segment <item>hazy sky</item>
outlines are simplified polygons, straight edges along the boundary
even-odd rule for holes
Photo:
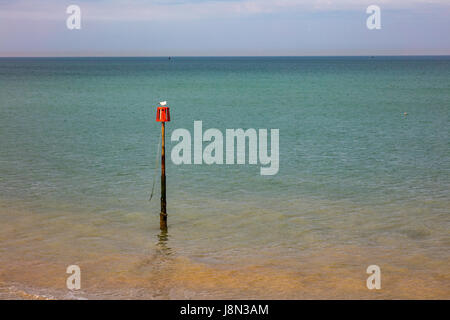
[[[96,55],[121,56],[240,55],[367,55],[390,54],[450,54],[450,0],[238,0],[80,0],[76,1],[56,0],[0,0],[0,56],[91,56]],[[81,8],[81,30],[69,30],[66,26],[66,8],[73,3]],[[366,8],[373,4],[381,7],[381,30],[369,30],[366,26],[367,17]]]

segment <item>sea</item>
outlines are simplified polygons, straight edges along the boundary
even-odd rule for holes
[[[234,57],[0,58],[0,299],[450,299],[450,56],[363,56],[359,57]],[[194,121],[202,121],[203,132],[213,127],[225,134],[227,129],[256,129],[279,129],[279,171],[273,175],[260,175],[260,164],[174,164],[170,150],[180,142],[171,140],[175,129],[185,129],[194,134]],[[168,101],[171,120],[165,123],[168,231],[160,231],[160,154],[161,124],[155,121],[159,101]],[[68,267],[75,265],[80,269],[80,290],[68,289]],[[382,287],[369,289],[370,266],[379,266]]]

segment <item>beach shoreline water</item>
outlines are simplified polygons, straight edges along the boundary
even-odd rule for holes
[[[39,228],[38,217],[28,219],[29,227],[23,221],[34,213],[16,213],[16,217],[22,215],[19,227],[30,230],[25,237],[21,236],[8,244],[8,251],[1,255],[0,290],[2,299],[448,299],[450,295],[448,272],[449,256],[442,252],[434,254],[426,250],[411,250],[414,245],[408,248],[406,240],[395,250],[384,243],[362,246],[355,244],[328,244],[320,248],[303,249],[272,247],[248,248],[244,246],[225,249],[221,252],[195,252],[181,244],[188,239],[181,235],[176,224],[169,230],[168,236],[162,235],[156,227],[149,230],[121,248],[115,247],[121,239],[130,238],[129,230],[110,230],[106,224],[94,224],[91,217],[66,220],[63,227],[54,228],[67,231],[57,236],[60,240],[52,239],[55,234],[48,239],[35,229]],[[382,273],[382,290],[367,290],[365,268],[375,262],[380,265]],[[65,268],[72,264],[80,265],[82,273],[82,290],[67,290]],[[98,244],[115,234],[108,246]],[[130,245],[135,246],[133,251],[127,250]],[[1,234],[5,235],[5,229],[0,227]],[[35,248],[39,248],[40,254],[36,254]],[[185,239],[177,240],[178,235]]]

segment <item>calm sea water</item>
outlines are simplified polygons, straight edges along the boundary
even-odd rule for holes
[[[450,298],[450,191],[450,57],[390,57],[250,58],[148,58],[0,59],[0,298],[436,298]],[[203,120],[203,129],[212,128],[278,128],[280,132],[280,170],[276,176],[260,176],[259,165],[181,165],[167,164],[169,230],[166,235],[159,232],[159,187],[153,200],[148,201],[154,178],[160,126],[155,120],[155,106],[164,99],[170,103],[172,120],[167,126],[167,153],[175,144],[170,142],[171,132],[178,127],[193,131],[194,120]],[[373,263],[381,267],[383,288],[375,293],[366,289],[366,268]],[[82,270],[82,289],[71,293],[66,287],[66,267],[76,263]]]

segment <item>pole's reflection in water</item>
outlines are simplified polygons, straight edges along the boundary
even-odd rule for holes
[[[164,257],[168,257],[172,255],[173,254],[173,250],[168,246],[169,238],[169,234],[167,229],[161,230],[158,236],[158,241],[156,249],[158,254]]]

